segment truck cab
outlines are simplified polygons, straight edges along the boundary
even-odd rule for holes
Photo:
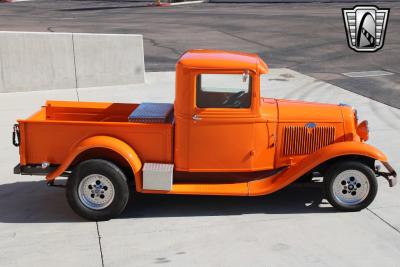
[[[344,211],[356,211],[367,207],[373,200],[377,192],[376,176],[382,176],[388,180],[390,186],[396,185],[396,174],[383,153],[374,147],[365,143],[368,139],[368,122],[358,122],[356,110],[348,106],[268,98],[260,97],[260,76],[268,73],[268,67],[260,57],[253,54],[215,50],[191,50],[182,55],[176,65],[176,97],[174,103],[144,103],[138,104],[50,101],[37,112],[27,119],[18,121],[14,128],[13,144],[19,146],[20,162],[14,169],[14,173],[45,175],[49,185],[53,185],[56,178],[60,176],[68,177],[66,185],[67,199],[72,209],[85,218],[92,220],[105,220],[118,216],[124,209],[131,193],[253,196],[270,194],[283,188],[297,180],[315,174],[322,176],[327,199],[335,207]],[[386,171],[376,168],[379,163]]]
[[[176,98],[174,106],[175,124],[175,145],[174,152],[176,156],[174,162],[176,171],[197,172],[249,172],[274,168],[275,149],[272,145],[276,129],[277,109],[275,101],[266,102],[260,101],[260,75],[268,72],[268,67],[258,56],[241,53],[231,53],[220,51],[189,51],[182,56],[176,65]],[[221,79],[227,82],[221,84]]]

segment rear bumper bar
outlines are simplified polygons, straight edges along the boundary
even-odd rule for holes
[[[17,164],[14,168],[14,174],[28,175],[32,175],[45,176],[49,173],[55,170],[58,166],[56,165],[51,165],[45,168],[41,168],[43,167],[39,164],[25,165],[23,166],[19,164]],[[70,174],[68,173],[62,173],[64,174],[60,176],[67,176]]]
[[[391,165],[387,162],[382,162],[383,166],[384,165],[388,172],[385,172],[379,171],[377,168],[375,172],[376,172],[377,176],[381,176],[385,178],[389,183],[389,186],[392,187],[396,185],[397,183],[397,174],[396,172]]]

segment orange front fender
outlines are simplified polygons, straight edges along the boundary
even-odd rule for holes
[[[363,156],[379,160],[383,162],[387,162],[387,158],[381,151],[370,145],[363,143],[350,141],[348,142],[342,142],[333,144],[325,147],[309,155],[299,162],[290,166],[285,170],[271,177],[269,177],[255,181],[249,182],[248,186],[249,190],[249,195],[265,195],[274,192],[283,188],[324,162],[337,157],[349,155]]]
[[[71,151],[67,157],[57,169],[47,175],[46,180],[51,181],[62,174],[70,165],[77,156],[83,152],[89,149],[98,148],[104,148],[109,149],[117,153],[123,157],[127,161],[131,167],[135,177],[135,181],[137,190],[141,190],[141,172],[142,165],[141,161],[135,151],[129,145],[122,141],[116,138],[108,136],[96,136],[85,139],[72,148]]]

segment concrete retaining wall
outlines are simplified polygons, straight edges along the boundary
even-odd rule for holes
[[[84,87],[118,85],[140,83],[144,83],[144,64],[143,41],[142,35],[93,34],[73,33],[48,33],[18,32],[0,32],[0,92],[8,92],[61,89]]]

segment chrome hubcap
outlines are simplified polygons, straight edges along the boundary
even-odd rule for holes
[[[333,193],[336,200],[340,203],[344,205],[356,205],[360,203],[368,196],[370,189],[370,185],[367,176],[363,173],[357,170],[347,170],[338,174],[333,182]]]
[[[78,194],[81,202],[88,208],[95,210],[100,210],[105,208],[109,206],[112,202],[114,198],[115,192],[114,187],[110,179],[105,176],[98,174],[91,174],[82,179],[79,185],[78,190]]]

